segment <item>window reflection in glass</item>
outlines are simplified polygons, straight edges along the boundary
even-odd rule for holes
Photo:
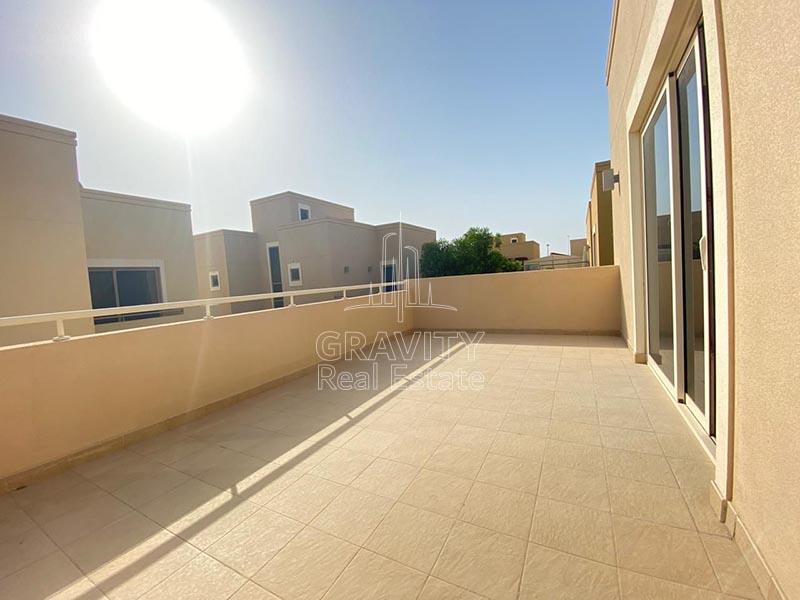
[[[646,234],[648,299],[648,352],[670,382],[674,383],[675,347],[673,326],[672,245],[672,215],[670,185],[670,170],[668,116],[666,108],[666,98],[662,97],[643,136],[644,188]]]

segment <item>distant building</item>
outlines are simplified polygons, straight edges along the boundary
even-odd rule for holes
[[[398,244],[401,233],[405,249],[402,256],[402,277],[412,277],[417,274],[422,244],[436,240],[435,230],[406,223],[367,224],[355,221],[354,208],[288,191],[250,201],[253,231],[217,230],[195,236],[198,286],[202,297],[208,297],[291,291],[397,281],[400,275]],[[264,302],[232,307],[234,312],[266,307]],[[281,307],[285,300],[281,299],[273,303]]]
[[[570,239],[570,255],[577,258],[581,260],[588,261],[589,252],[587,242],[587,238],[576,238],[574,239]]]
[[[527,260],[534,260],[539,258],[540,254],[540,248],[539,243],[533,240],[526,240],[526,234],[521,233],[500,234],[500,239],[501,245],[497,248],[505,257],[523,262]]]
[[[0,285],[0,316],[10,316],[197,299],[190,205],[81,188],[78,177],[75,133],[42,124],[0,115],[0,254],[3,258],[3,278],[14,285]],[[180,311],[168,313],[154,312],[90,320],[71,320],[67,325],[67,333],[77,335],[128,327],[132,322],[147,318],[149,324],[180,318]],[[21,343],[54,336],[51,325],[32,325],[0,329],[0,344]]]
[[[589,246],[589,261],[592,266],[609,265],[614,263],[613,220],[612,195],[611,191],[602,191],[601,172],[610,168],[610,161],[595,162],[590,191],[590,200],[587,206],[585,223],[586,231],[586,239]]]

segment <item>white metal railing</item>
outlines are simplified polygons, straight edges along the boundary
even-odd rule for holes
[[[358,285],[256,294],[230,297],[210,298],[120,307],[66,311],[16,316],[0,317],[0,327],[25,325],[55,322],[57,335],[52,341],[63,341],[69,339],[65,331],[64,323],[69,320],[108,317],[199,307],[204,307],[205,311],[204,319],[214,319],[211,310],[213,306],[245,302],[283,298],[289,298],[288,308],[295,306],[294,297],[342,293],[342,299],[346,299],[348,291],[369,290],[369,294],[384,291],[396,291],[407,284],[406,280],[376,284],[372,283]]]

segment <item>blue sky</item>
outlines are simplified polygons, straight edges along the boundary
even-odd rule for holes
[[[129,111],[107,87],[91,54],[88,31],[97,0],[9,0],[0,6],[0,112],[78,131],[79,178],[87,186],[192,203],[195,232],[221,228],[250,228],[248,200],[288,189],[356,207],[356,219],[374,223],[402,218],[434,229],[449,238],[476,224],[501,232],[521,231],[561,252],[570,237],[581,237],[593,162],[608,158],[607,111],[604,69],[612,0],[489,2],[429,0],[211,0],[237,35],[253,75],[253,87],[244,107],[225,128],[191,141],[148,124]]]

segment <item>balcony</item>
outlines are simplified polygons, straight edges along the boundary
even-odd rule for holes
[[[432,300],[456,311],[415,303],[398,323],[396,305],[347,310],[365,300],[354,298],[0,349],[0,380],[5,382],[1,410],[0,473],[9,491],[0,498],[0,598],[216,598],[237,600],[515,598],[760,598],[757,584],[707,499],[713,464],[647,366],[635,365],[619,331],[618,275],[614,267],[440,279],[430,283]],[[328,346],[340,355],[320,390],[317,353],[322,330],[335,342],[354,330],[373,342],[386,330],[395,342],[390,351],[357,343],[363,355],[344,356],[344,346]],[[432,337],[429,348],[421,331],[457,329],[466,333],[459,338]],[[454,372],[471,374],[470,386],[452,386]],[[357,389],[365,372],[369,389]],[[424,282],[416,297],[428,297]]]

